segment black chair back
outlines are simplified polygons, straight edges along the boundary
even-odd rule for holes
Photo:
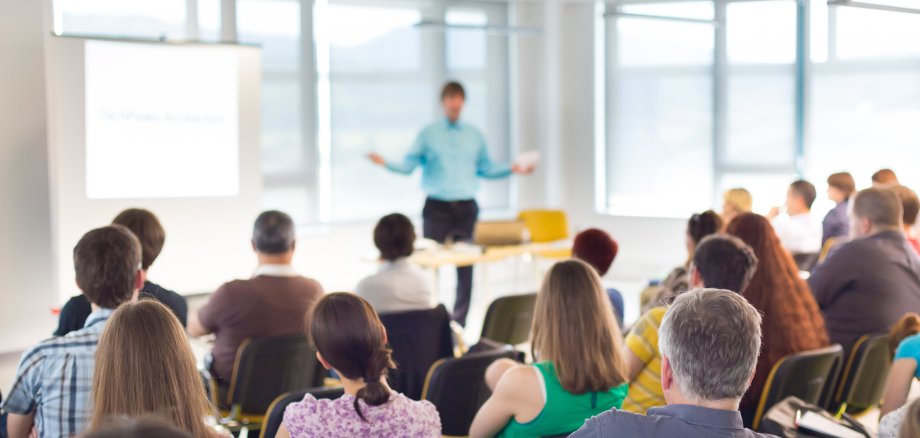
[[[870,336],[866,335],[859,338],[855,344],[848,359],[836,391],[834,410],[844,409],[848,414],[858,414],[879,405],[887,378],[892,362],[889,346],[889,335]]]
[[[387,332],[389,345],[393,352],[393,358],[398,368],[389,372],[388,381],[392,389],[414,400],[420,400],[426,375],[432,364],[442,358],[453,356],[453,341],[450,326],[450,315],[442,304],[433,309],[381,314],[380,318]]]
[[[259,438],[274,438],[282,423],[285,410],[291,403],[299,402],[304,398],[306,394],[310,394],[317,399],[336,399],[340,397],[345,393],[342,387],[337,388],[315,388],[307,390],[300,390],[288,392],[276,398],[270,405],[262,424],[260,432]]]
[[[451,436],[467,436],[473,419],[479,409],[491,394],[484,380],[486,368],[496,360],[502,358],[517,359],[517,353],[509,347],[498,350],[469,354],[460,358],[441,359],[432,366],[427,377],[422,398],[434,404],[440,415],[442,426],[442,435]]]
[[[264,414],[273,400],[283,393],[299,389],[321,387],[327,371],[318,363],[315,352],[303,334],[295,334],[270,338],[248,339],[242,343],[238,350],[227,399],[227,405],[244,414]]]
[[[760,401],[757,407],[752,425],[754,430],[758,428],[763,416],[773,405],[790,396],[795,396],[808,403],[820,404],[826,385],[831,384],[834,379],[832,375],[836,364],[842,360],[843,352],[841,345],[836,344],[822,349],[808,351],[786,356],[774,365],[769,375],[762,391]]]
[[[815,266],[818,262],[820,253],[797,253],[792,255],[795,262],[800,272],[801,271],[810,272]]]
[[[528,341],[533,317],[533,313],[537,294],[526,294],[502,297],[493,301],[488,308],[484,321],[481,337],[504,344],[515,345]]]

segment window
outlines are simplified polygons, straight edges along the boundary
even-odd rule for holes
[[[608,20],[616,31],[611,33],[611,64],[615,69],[608,77],[608,101],[613,105],[608,109],[607,162],[607,209],[617,214],[632,214],[646,216],[667,216],[674,211],[692,211],[698,206],[707,204],[711,198],[713,153],[712,104],[713,25],[704,20],[713,16],[710,2],[681,3],[674,13],[689,20],[663,20],[647,17],[665,12],[644,4],[622,8]],[[661,193],[672,193],[668,202],[662,202]],[[702,178],[691,178],[690,175],[708,175]],[[702,22],[691,21],[702,17]]]
[[[828,23],[824,30],[828,34],[825,45],[813,53],[810,143],[805,152],[806,175],[821,184],[829,173],[846,170],[851,171],[859,186],[869,185],[871,174],[880,168],[889,167],[898,172],[902,183],[915,189],[920,188],[920,175],[902,164],[920,161],[920,79],[920,47],[916,43],[920,38],[920,15],[832,6],[813,11],[817,19]]]

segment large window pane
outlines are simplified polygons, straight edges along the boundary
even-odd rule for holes
[[[838,55],[840,59],[874,59],[920,55],[920,15],[843,7],[836,7],[837,20],[837,30],[836,34]],[[911,7],[918,8],[920,2],[912,2]]]
[[[300,3],[294,0],[237,0],[237,14],[239,38],[242,42],[261,44],[263,69],[267,72],[299,72],[300,52]]]
[[[791,64],[795,62],[796,48],[796,1],[786,0],[777,1],[765,1],[730,3],[727,7],[727,49],[728,61],[733,64]]]
[[[712,25],[631,18],[622,18],[617,20],[617,56],[621,66],[639,66],[710,65],[714,46]]]
[[[53,2],[55,17],[55,29],[65,34],[93,35],[118,37],[183,39],[185,35],[186,0],[56,0]]]
[[[486,26],[489,18],[482,11],[456,10],[449,10],[446,15],[445,23],[458,27],[448,29],[446,36],[447,40],[447,51],[448,69],[452,71],[463,70],[481,70],[486,67],[487,55],[487,36],[485,30],[472,28]]]
[[[920,160],[920,91],[920,68],[915,67],[901,71],[842,71],[820,70],[815,73],[812,115],[812,141],[805,155],[809,176],[819,182],[832,172],[851,171],[859,186],[868,185],[871,174],[880,168],[888,167],[898,171],[902,184],[920,188],[920,173],[911,170]]]
[[[616,69],[608,75],[609,113],[607,163],[607,208],[615,214],[650,216],[683,217],[709,203],[712,195],[713,158],[712,153],[713,115],[712,98],[713,26],[709,24],[626,17],[614,19],[616,42],[611,53]],[[687,6],[682,4],[670,15],[666,9],[624,10],[630,12],[673,16],[687,11],[680,11]],[[711,5],[696,1],[692,6],[705,12],[711,10]],[[699,177],[688,178],[691,173]]]
[[[421,20],[420,11],[413,9],[355,6],[334,4],[326,8],[328,16],[322,18],[322,24],[330,45],[331,73],[408,72],[420,70],[420,60],[421,38],[418,29],[413,26]]]
[[[608,205],[611,210],[620,214],[681,217],[710,202],[712,190],[712,128],[711,79],[708,74],[663,75],[621,75],[617,84],[616,123],[612,133],[608,167]]]
[[[786,165],[791,171],[794,167],[795,144],[794,139],[795,106],[794,99],[795,86],[793,65],[796,54],[796,6],[794,1],[780,0],[734,3],[728,4],[726,22],[728,71],[726,120],[727,140],[720,164],[752,166],[773,165]]]
[[[389,173],[369,162],[365,156],[374,150],[392,160],[399,160],[412,145],[423,122],[430,120],[431,102],[436,100],[435,90],[428,83],[409,80],[398,82],[391,81],[382,84],[372,80],[360,81],[335,81],[332,86],[332,157],[332,220],[370,219],[389,211],[417,212],[422,204],[423,195],[419,187],[418,174],[408,177]],[[372,102],[386,102],[376,106]]]

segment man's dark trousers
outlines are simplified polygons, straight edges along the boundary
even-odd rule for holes
[[[423,219],[423,236],[441,243],[464,241],[471,241],[479,210],[476,200],[443,201],[427,197],[422,215]],[[464,326],[469,309],[471,296],[473,275],[473,267],[457,267],[457,287],[452,319]]]

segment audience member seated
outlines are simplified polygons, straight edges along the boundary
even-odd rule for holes
[[[604,277],[609,270],[618,252],[618,244],[607,232],[595,228],[591,228],[580,233],[575,237],[572,250],[572,256],[589,264],[595,269],[600,277]],[[624,322],[624,307],[622,294],[614,288],[607,288],[606,292],[612,305],[619,324],[622,329]]]
[[[374,242],[379,251],[383,263],[378,272],[362,280],[356,287],[356,294],[368,301],[378,313],[382,313],[429,309],[436,305],[437,298],[432,288],[430,277],[421,270],[408,262],[408,257],[412,255],[416,236],[413,225],[407,217],[401,214],[390,214],[380,219],[374,230]]]
[[[913,313],[908,313],[897,322],[889,332],[889,345],[893,359],[892,367],[888,375],[880,412],[881,425],[896,426],[893,419],[898,418],[897,423],[903,418],[911,386],[915,378],[920,378],[920,368],[917,363],[920,359],[920,320],[920,315]],[[889,427],[892,432],[891,436],[896,436],[897,427]]]
[[[139,240],[142,248],[142,268],[146,276],[147,272],[162,250],[165,240],[165,232],[156,216],[149,211],[141,209],[127,209],[116,216],[112,223],[124,226],[131,230]],[[61,310],[58,327],[53,336],[63,336],[73,331],[83,328],[86,320],[92,311],[90,303],[84,295],[77,295],[69,300]],[[185,327],[188,310],[185,298],[146,279],[140,296],[149,296],[167,305],[179,319]]]
[[[252,243],[259,265],[251,279],[232,281],[221,286],[201,309],[189,319],[189,333],[193,336],[201,336],[213,333],[216,337],[212,353],[213,362],[210,368],[213,375],[223,387],[232,376],[233,364],[239,345],[248,338],[274,337],[302,332],[305,323],[304,314],[309,324],[309,310],[323,294],[323,289],[317,281],[299,276],[291,265],[295,247],[295,229],[292,219],[285,213],[278,211],[266,211],[255,220]]]
[[[168,308],[156,301],[143,299],[135,303],[123,304],[113,313],[98,343],[93,381],[93,412],[90,429],[94,430],[102,428],[118,418],[141,418],[147,416],[158,416],[195,437],[217,437],[222,435],[206,426],[205,419],[214,414],[206,394],[184,329]]]
[[[884,333],[907,312],[920,312],[920,258],[907,242],[902,229],[902,208],[898,196],[890,189],[869,188],[858,192],[854,198],[850,218],[854,240],[840,246],[829,254],[825,262],[817,266],[807,281],[824,316],[831,343],[840,343],[847,353],[861,335]]]
[[[309,335],[318,351],[317,358],[326,369],[334,370],[341,379],[345,394],[336,400],[318,400],[308,393],[301,402],[293,403],[286,408],[277,438],[332,437],[441,437],[440,417],[435,407],[428,401],[414,401],[390,389],[386,380],[388,370],[395,368],[387,342],[387,334],[378,316],[368,302],[355,295],[347,293],[333,293],[322,298],[316,306],[309,329]]]
[[[613,315],[613,311],[595,270],[587,264],[578,260],[558,262],[548,271],[537,297],[532,328],[533,365],[521,365],[509,359],[496,360],[486,371],[486,383],[493,392],[477,414],[470,429],[470,437],[533,437],[569,433],[579,428],[587,418],[611,408],[620,408],[627,391],[625,365],[621,353],[622,335]]]
[[[894,171],[890,169],[884,168],[886,169],[881,169],[872,175],[872,186],[875,188],[883,188],[888,187],[895,186],[899,185],[899,181]]]
[[[734,188],[726,191],[723,195],[723,207],[721,217],[723,226],[727,224],[738,215],[752,211],[753,203],[752,197],[749,191],[743,188]]]
[[[913,438],[920,437],[920,398],[918,398],[899,409],[882,418],[878,428],[878,438]]]
[[[9,438],[22,438],[32,436],[33,426],[39,438],[67,438],[80,434],[85,428],[85,421],[91,414],[90,395],[97,344],[108,319],[120,304],[135,299],[144,282],[144,272],[141,268],[141,246],[136,236],[124,226],[114,225],[92,230],[84,235],[75,247],[73,255],[77,285],[90,302],[93,310],[82,329],[43,341],[23,354],[13,387],[3,405],[3,411],[9,414],[7,428]]]
[[[677,297],[665,316],[660,329],[661,369],[662,383],[667,406],[649,409],[647,416],[616,409],[611,410],[588,420],[572,437],[611,437],[714,438],[771,437],[744,428],[738,405],[753,376],[760,348],[760,314],[741,296],[729,290],[703,289],[689,292]]]
[[[702,213],[692,215],[688,221],[685,238],[685,244],[687,251],[687,260],[683,265],[673,269],[661,284],[660,288],[654,292],[654,296],[643,298],[642,313],[646,313],[653,308],[668,304],[675,296],[688,290],[689,286],[688,270],[690,262],[694,256],[696,247],[704,237],[720,232],[723,228],[722,217],[710,210]]]
[[[665,400],[661,382],[661,358],[659,350],[659,327],[667,309],[663,306],[651,309],[639,319],[626,339],[624,354],[628,368],[628,377],[630,384],[629,394],[623,404],[623,410],[643,414],[650,408],[665,405]],[[744,291],[757,270],[758,261],[752,250],[739,239],[725,235],[712,235],[703,239],[697,248],[691,266],[692,272],[690,278],[693,287],[707,287],[725,289],[736,291]]]
[[[754,379],[749,390],[742,399],[740,409],[745,419],[745,424],[750,424],[759,401],[762,389],[773,366],[786,355],[826,347],[829,343],[823,317],[807,284],[798,274],[798,269],[790,254],[783,249],[769,221],[762,216],[752,213],[748,213],[737,217],[728,225],[727,232],[741,239],[753,250],[759,261],[759,266],[748,286],[742,294],[762,315],[762,345]]]
[[[139,420],[127,419],[121,419],[95,431],[83,435],[82,438],[195,438],[190,434],[176,428],[176,427],[157,418],[144,418]]]
[[[848,212],[849,200],[855,189],[855,181],[850,173],[845,172],[831,174],[827,179],[828,188],[827,192],[828,198],[835,203],[835,207],[828,212],[823,220],[822,225],[823,230],[821,247],[831,238],[845,238],[849,236],[849,221]]]
[[[920,209],[920,199],[914,191],[904,186],[893,186],[891,190],[895,190],[899,197],[902,205],[903,212],[902,217],[903,225],[903,230],[908,243],[920,254],[920,239],[918,239],[915,227]]]
[[[787,197],[785,205],[785,215],[780,216],[780,207],[774,207],[768,215],[783,247],[793,254],[816,254],[820,252],[822,245],[822,224],[811,214],[811,208],[817,196],[815,186],[805,180],[799,180],[792,183],[787,192]]]

